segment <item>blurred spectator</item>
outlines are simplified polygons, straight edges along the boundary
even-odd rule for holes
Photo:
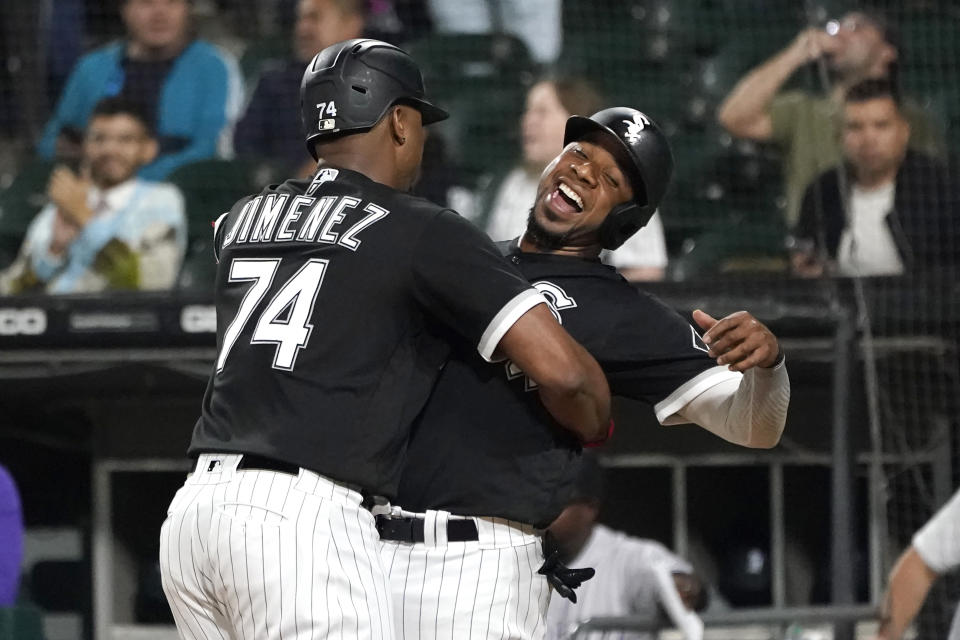
[[[307,64],[319,51],[333,43],[363,36],[366,15],[366,0],[299,0],[294,31],[292,57],[262,74],[245,112],[237,125],[234,139],[237,153],[276,163],[279,172],[285,174],[292,172],[304,176],[313,172],[316,165],[306,150],[300,112],[299,97],[300,82]]]
[[[889,583],[881,611],[881,621],[876,640],[900,640],[922,606],[930,589],[939,576],[960,567],[960,490],[914,535],[911,544],[898,559],[889,577]],[[954,613],[948,640],[960,640],[960,608]]]
[[[81,58],[71,74],[54,113],[38,145],[38,152],[45,158],[76,156],[79,150],[76,142],[97,102],[104,97],[121,96],[139,106],[157,133],[159,152],[154,161],[143,167],[139,175],[147,179],[163,179],[174,169],[186,163],[209,158],[230,153],[229,134],[240,107],[242,88],[238,68],[232,56],[191,35],[189,22],[190,0],[123,0],[122,13],[128,36],[126,40],[109,44]]]
[[[597,616],[635,616],[656,619],[664,612],[687,640],[700,640],[703,636],[703,625],[696,613],[707,606],[707,592],[690,564],[656,541],[635,538],[596,523],[603,495],[602,469],[591,452],[585,452],[582,467],[569,504],[548,529],[560,550],[563,561],[570,567],[594,567],[596,575],[576,589],[577,603],[558,597],[551,598],[547,615],[547,640],[566,639],[578,623]],[[626,634],[616,633],[619,639],[652,640],[657,634],[643,633]]]
[[[20,498],[15,482],[5,467],[0,464],[0,607],[12,606],[16,602],[19,582],[22,570],[23,541],[24,527]]]
[[[553,62],[560,52],[562,43],[561,14],[561,0],[459,0],[455,2],[448,0],[428,0],[427,5],[436,31],[443,33],[508,33],[519,37],[527,46],[534,60],[545,65]]]
[[[840,275],[880,276],[935,269],[956,263],[958,229],[956,186],[944,167],[931,157],[908,149],[911,128],[900,108],[896,93],[888,80],[864,80],[848,90],[843,110],[842,135],[843,165],[822,174],[806,191],[795,235],[797,245],[791,260],[795,275],[818,278],[825,268],[819,257],[825,254]]]
[[[600,96],[585,80],[577,78],[545,79],[533,85],[527,95],[526,107],[522,120],[523,163],[514,168],[500,180],[495,180],[484,200],[490,203],[478,221],[496,241],[511,239],[522,235],[526,227],[528,213],[535,200],[540,176],[544,169],[563,149],[564,130],[567,118],[574,114],[589,116],[603,107]],[[667,261],[666,247],[662,223],[659,214],[655,214],[648,224],[615,251],[602,253],[601,259],[606,263],[616,267],[625,278],[636,281],[659,280],[663,278]]]
[[[158,145],[146,117],[122,98],[106,98],[94,108],[83,142],[81,165],[78,173],[63,165],[54,168],[48,188],[49,204],[43,208],[31,224],[17,258],[0,276],[0,293],[13,294],[26,292],[71,293],[121,289],[163,289],[173,286],[183,259],[186,240],[186,225],[182,194],[172,185],[149,182],[135,176],[137,171],[156,157]]]
[[[783,169],[787,202],[787,222],[792,225],[796,222],[804,189],[821,172],[837,164],[841,158],[838,123],[844,93],[851,86],[866,78],[889,78],[895,83],[899,52],[893,32],[883,17],[877,14],[859,11],[849,13],[840,20],[829,22],[826,29],[810,28],[800,33],[788,47],[747,74],[736,86],[717,111],[719,121],[732,135],[775,144],[780,147],[784,160]],[[832,89],[827,96],[800,90],[779,91],[797,69],[822,58],[832,75]],[[914,105],[906,104],[903,112],[912,129],[911,147],[939,156],[942,149],[927,115]]]

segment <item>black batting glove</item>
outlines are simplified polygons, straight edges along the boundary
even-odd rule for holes
[[[545,576],[550,584],[558,594],[574,603],[578,602],[575,591],[583,582],[592,578],[596,571],[592,568],[569,568],[561,561],[559,549],[545,536],[544,541],[544,551],[545,559],[543,565],[539,568],[538,573]]]

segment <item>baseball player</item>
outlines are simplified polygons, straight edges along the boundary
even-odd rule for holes
[[[612,393],[651,404],[661,425],[695,423],[731,442],[752,447],[772,447],[780,440],[789,400],[789,382],[777,340],[764,325],[743,310],[718,321],[699,310],[693,316],[704,335],[654,297],[641,293],[596,258],[602,248],[614,249],[644,225],[665,193],[674,162],[666,139],[659,127],[644,114],[631,108],[614,108],[567,120],[564,151],[545,169],[524,237],[503,246],[508,259],[546,296],[566,329],[592,352],[606,372]],[[425,409],[418,418],[393,512],[380,517],[381,551],[392,581],[399,635],[404,638],[542,638],[549,580],[561,594],[570,592],[563,580],[570,576],[550,561],[543,567],[539,532],[560,513],[577,472],[581,448],[535,402],[537,385],[516,362],[484,364],[471,359],[467,345],[461,343],[446,366]]]
[[[338,43],[318,53],[305,72],[300,94],[309,151],[322,162],[312,179],[287,181],[241,200],[217,221],[214,232],[219,264],[216,285],[218,354],[189,450],[198,462],[174,498],[161,532],[160,561],[164,588],[182,638],[393,638],[390,590],[378,551],[372,505],[395,494],[411,422],[424,403],[449,349],[440,328],[452,330],[489,361],[497,354],[522,363],[539,385],[545,408],[579,441],[604,437],[609,421],[609,394],[599,365],[561,329],[541,297],[502,257],[486,236],[452,212],[406,194],[418,174],[424,139],[423,126],[448,116],[425,99],[421,72],[406,53],[381,41],[360,39]]]
[[[587,566],[595,569],[596,576],[578,588],[576,602],[552,597],[547,614],[547,640],[565,640],[572,637],[580,622],[596,617],[633,616],[655,620],[664,612],[671,623],[681,631],[684,640],[702,640],[704,626],[696,612],[707,606],[707,592],[690,564],[657,541],[637,538],[608,528],[596,522],[603,497],[603,471],[596,457],[585,451],[570,501],[549,529],[564,563],[573,566]],[[615,636],[619,640],[653,640],[655,635],[648,633],[600,633],[578,636],[590,640],[606,640]]]
[[[944,506],[914,534],[911,545],[900,556],[890,574],[888,587],[883,601],[880,626],[875,640],[901,640],[923,605],[929,591],[940,576],[956,570],[960,564],[960,490],[958,490]],[[954,612],[946,640],[960,640],[960,606]]]

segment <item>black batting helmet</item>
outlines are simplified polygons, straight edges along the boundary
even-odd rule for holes
[[[302,78],[300,96],[301,112],[308,150],[316,158],[313,144],[320,138],[345,133],[357,133],[368,130],[378,123],[391,107],[398,103],[408,104],[420,111],[424,125],[445,119],[450,114],[427,101],[421,72],[414,60],[404,51],[388,43],[372,39],[352,39],[329,46],[316,55],[308,66]]]
[[[630,178],[634,193],[634,200],[615,206],[599,229],[601,245],[607,249],[616,249],[647,223],[656,210],[666,191],[672,176],[674,161],[667,138],[656,123],[640,111],[627,107],[615,107],[602,110],[589,117],[572,116],[567,120],[564,138],[564,145],[596,132],[611,134],[626,152],[626,159],[621,160],[622,167]]]

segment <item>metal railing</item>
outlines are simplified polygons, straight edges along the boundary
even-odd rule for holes
[[[767,626],[771,628],[769,638],[787,640],[790,626],[797,624],[851,624],[859,621],[879,618],[878,609],[872,605],[842,605],[836,606],[752,608],[702,614],[701,618],[707,631],[720,627],[749,626]],[[616,632],[656,632],[673,628],[662,620],[643,616],[594,617],[580,623],[566,636],[567,640],[587,639],[591,633]]]

